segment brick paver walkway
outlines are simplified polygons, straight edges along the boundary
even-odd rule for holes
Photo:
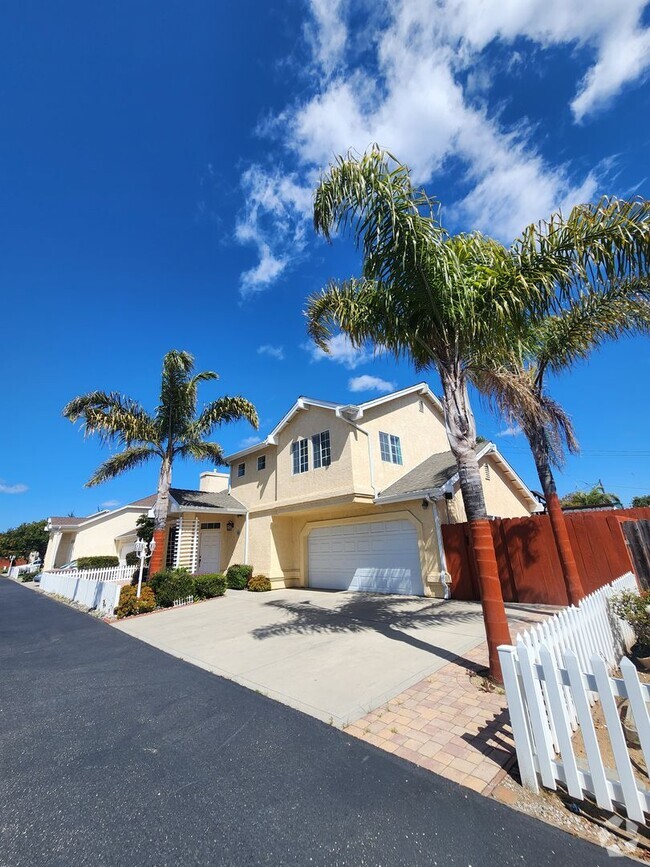
[[[482,678],[470,675],[487,667],[487,646],[483,644],[453,661],[346,728],[346,732],[484,794],[488,794],[501,779],[514,760],[515,751],[507,713],[505,695],[500,691],[491,692],[482,687]],[[531,625],[531,621],[544,619],[544,615],[526,615],[526,623],[518,620],[510,622],[512,636]]]

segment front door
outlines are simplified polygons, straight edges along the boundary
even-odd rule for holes
[[[201,574],[207,574],[218,573],[220,570],[220,529],[201,529],[200,534],[200,550],[199,567],[198,572]]]

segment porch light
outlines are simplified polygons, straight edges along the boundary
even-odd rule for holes
[[[227,522],[226,527],[227,531],[232,531],[234,528],[234,521],[231,520]]]

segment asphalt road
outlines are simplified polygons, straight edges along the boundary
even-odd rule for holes
[[[371,747],[319,721],[167,655],[92,618],[5,579],[0,579],[0,864],[9,867],[44,865],[300,865],[500,865],[604,865],[611,863],[605,851]]]

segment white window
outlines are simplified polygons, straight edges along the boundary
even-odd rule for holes
[[[265,455],[264,455],[257,457],[257,470],[260,471],[265,469],[266,465],[266,459]]]
[[[398,436],[392,435],[382,432],[379,433],[380,451],[382,461],[402,465],[403,462],[402,457],[400,439]]]
[[[325,467],[331,465],[331,456],[330,435],[328,430],[327,430],[312,436],[313,460],[313,464],[314,468]]]
[[[237,473],[238,477],[243,477],[245,476],[245,472],[246,466],[243,462],[239,464],[238,465]]]
[[[205,522],[200,524],[200,530],[220,529],[221,525],[220,522]]]
[[[308,448],[308,439],[302,439],[292,443],[291,449],[292,459],[292,466],[293,474],[299,474],[308,471],[309,467]]]

